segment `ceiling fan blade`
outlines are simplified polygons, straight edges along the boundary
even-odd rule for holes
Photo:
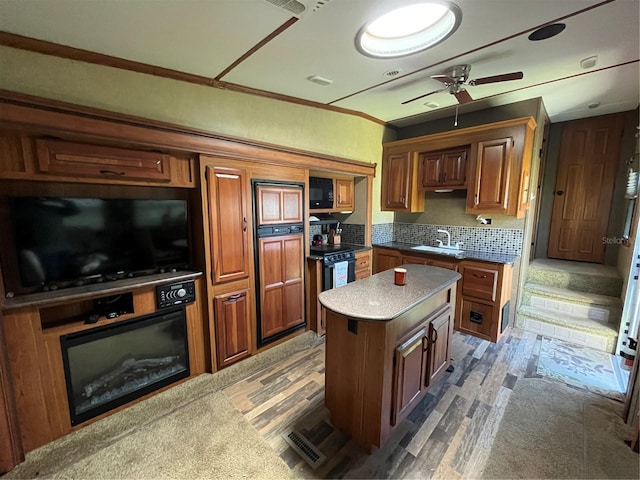
[[[454,95],[460,104],[463,104],[468,103],[473,101],[473,99],[469,93],[466,90],[462,89],[456,93],[454,93]]]
[[[523,72],[513,72],[510,73],[498,75],[479,78],[470,81],[468,85],[480,85],[499,82],[505,81],[518,80],[523,78]]]
[[[437,90],[418,96],[408,100],[401,103],[402,105],[407,104],[425,97],[433,94],[441,92],[447,90],[447,88],[445,88]]]
[[[454,84],[456,81],[455,79],[447,75],[441,74],[437,75],[432,75],[431,78],[439,81],[448,85]]]

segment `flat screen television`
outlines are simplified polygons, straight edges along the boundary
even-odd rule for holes
[[[143,199],[24,197],[9,197],[7,201],[12,241],[3,243],[14,247],[14,257],[9,261],[16,266],[13,281],[7,282],[6,289],[21,293],[60,288],[159,272],[165,269],[186,269],[190,261],[187,207],[186,201],[177,199]]]

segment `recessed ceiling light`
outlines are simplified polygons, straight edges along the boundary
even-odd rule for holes
[[[528,37],[529,40],[534,41],[538,41],[547,39],[555,36],[561,33],[567,26],[563,23],[556,23],[554,24],[550,24],[540,28],[531,33]]]
[[[600,106],[600,102],[592,102],[594,103],[590,103],[588,106],[589,109],[595,109],[599,107]]]
[[[441,42],[454,33],[460,23],[462,15],[460,9],[454,3],[434,1],[413,4],[390,11],[361,28],[356,37],[356,48],[365,55],[377,58],[388,58],[404,56],[425,50]]]

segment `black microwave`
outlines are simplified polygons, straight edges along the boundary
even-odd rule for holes
[[[333,181],[331,178],[311,177],[309,179],[309,189],[310,209],[330,209],[334,207],[334,202]]]

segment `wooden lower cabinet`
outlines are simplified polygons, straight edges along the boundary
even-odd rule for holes
[[[511,304],[510,300],[512,281],[512,269],[511,265],[497,264],[465,260],[460,263],[458,271],[462,274],[456,309],[455,330],[494,342],[498,341],[509,325],[509,320]]]
[[[454,283],[390,321],[370,321],[354,319],[326,309],[326,355],[325,404],[330,413],[332,424],[352,437],[355,442],[368,452],[374,447],[381,447],[389,438],[398,424],[409,414],[427,393],[427,389],[450,365],[451,338],[456,286]]]
[[[372,262],[371,260],[372,254],[370,250],[364,251],[359,251],[355,253],[356,262],[355,271],[355,276],[356,280],[369,277],[371,274],[371,268]]]
[[[217,364],[220,369],[245,358],[250,355],[250,316],[248,304],[249,288],[244,290],[236,291],[214,297],[214,316]]]
[[[461,260],[447,258],[446,256],[423,254],[419,254],[407,255],[402,251],[394,249],[376,247],[373,251],[373,273],[378,273],[382,271],[397,267],[403,264],[417,264],[433,266],[450,269],[454,271],[458,271],[458,265]]]
[[[385,248],[374,248],[373,253],[373,274],[378,273],[402,265],[402,258],[399,251]]]

